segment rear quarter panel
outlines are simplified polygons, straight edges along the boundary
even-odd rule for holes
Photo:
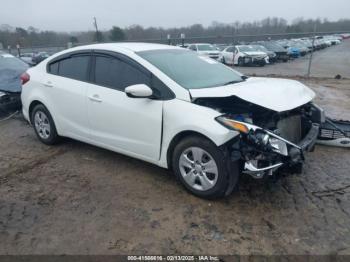
[[[22,99],[22,108],[23,114],[26,120],[30,121],[30,115],[29,109],[32,102],[37,101],[45,105],[45,106],[49,111],[54,119],[57,131],[60,133],[60,124],[56,121],[55,116],[52,112],[54,112],[53,104],[54,105],[53,101],[50,101],[50,96],[47,96],[48,88],[43,85],[45,79],[46,71],[45,67],[40,64],[40,66],[33,67],[27,70],[27,72],[30,76],[30,81],[25,84],[22,88],[21,101]]]

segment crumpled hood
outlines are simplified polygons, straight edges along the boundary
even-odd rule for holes
[[[315,97],[315,93],[309,88],[300,82],[293,80],[270,78],[250,77],[246,81],[230,85],[210,88],[194,89],[189,90],[192,98],[217,97],[221,97],[236,96],[244,100],[252,103],[278,112],[287,111],[296,108],[309,102]]]

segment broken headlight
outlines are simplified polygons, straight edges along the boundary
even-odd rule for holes
[[[241,132],[245,134],[248,134],[251,129],[249,124],[231,119],[224,116],[221,116],[216,118],[216,120],[221,124],[229,129]]]
[[[275,152],[285,156],[289,156],[288,155],[287,141],[283,139],[269,131],[263,129],[259,127],[252,124],[247,123],[235,120],[229,118],[224,116],[222,116],[215,118],[218,122],[229,129],[237,131],[245,135],[247,140],[252,144],[263,150],[267,150]]]

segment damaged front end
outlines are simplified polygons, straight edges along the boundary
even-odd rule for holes
[[[324,122],[325,118],[323,110],[312,103],[308,103],[292,110],[281,112],[277,112],[248,102],[236,97],[227,97],[223,98],[209,98],[197,99],[196,103],[213,108],[224,114],[216,119],[218,122],[229,129],[237,131],[241,134],[227,144],[230,152],[232,161],[241,161],[242,165],[242,172],[250,175],[256,178],[262,178],[266,175],[271,175],[278,169],[283,168],[292,173],[297,173],[301,172],[302,163],[305,159],[304,154],[308,151],[313,151],[319,132],[320,124]]]
[[[0,91],[0,117],[4,115],[6,115],[12,112],[19,110],[21,107],[21,102],[20,93],[13,93]]]

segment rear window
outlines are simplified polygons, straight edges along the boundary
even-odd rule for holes
[[[88,72],[90,57],[89,55],[79,55],[75,56],[60,60],[56,62],[50,63],[48,67],[48,72],[52,74],[58,75],[64,77],[73,79],[81,81],[88,81]]]
[[[87,81],[88,79],[88,72],[89,56],[75,56],[77,57],[72,57],[67,59],[61,60],[59,66],[59,70],[58,75],[65,77],[74,79],[82,81]]]

